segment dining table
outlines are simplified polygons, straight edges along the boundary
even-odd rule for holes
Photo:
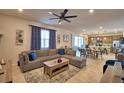
[[[94,56],[94,58],[98,58],[100,53],[100,49],[96,48],[91,48],[91,50]]]

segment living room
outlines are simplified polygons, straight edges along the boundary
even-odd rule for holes
[[[0,66],[4,69],[6,68],[3,66],[10,62],[12,66],[9,71],[12,74],[6,77],[10,77],[10,81],[6,81],[6,79],[1,79],[1,82],[6,82],[21,83],[25,82],[30,83],[57,83],[66,83],[64,82],[73,83],[97,83],[99,82],[110,83],[114,82],[119,83],[123,83],[123,77],[122,73],[123,63],[124,58],[122,52],[119,52],[123,50],[123,24],[124,20],[123,15],[124,15],[123,10],[108,10],[86,9],[80,9],[82,10],[74,9],[17,9],[0,9],[0,21],[1,19],[0,28],[0,55],[1,63],[5,64]],[[114,76],[113,68],[117,69],[114,65],[106,67],[106,60],[112,60],[119,61],[119,66],[122,65],[116,73],[118,77]],[[61,66],[59,69],[54,66],[56,69],[50,68],[54,69],[51,73],[48,71],[50,64],[47,63],[54,63],[54,60],[56,64],[60,64]],[[22,63],[26,60],[24,52],[26,53],[27,51],[33,53],[30,60],[30,53],[27,53],[29,58],[28,63]],[[1,70],[1,77],[7,72]],[[42,56],[39,61],[33,62],[36,59]],[[107,62],[107,64],[113,64],[113,62]],[[67,63],[66,65],[62,65],[62,63]],[[104,68],[107,70],[103,73]],[[53,57],[47,57],[51,55]],[[59,62],[60,61],[66,61],[64,62]],[[31,58],[33,54],[33,59]],[[52,73],[55,72],[55,75]],[[101,53],[101,49],[103,49]],[[91,76],[93,77],[91,80]]]

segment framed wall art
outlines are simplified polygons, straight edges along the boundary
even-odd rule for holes
[[[61,39],[60,34],[57,34],[57,43],[59,43],[60,45]]]
[[[64,34],[63,36],[63,40],[64,42],[68,42],[69,40],[69,35]]]
[[[23,41],[24,37],[24,31],[22,30],[16,30],[16,45],[19,45],[17,46],[23,45],[24,39]]]

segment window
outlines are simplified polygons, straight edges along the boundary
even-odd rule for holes
[[[79,47],[81,48],[84,43],[83,41],[83,37],[75,36],[74,37],[74,46]]]
[[[74,46],[78,46],[78,37],[76,35],[74,38],[75,43],[74,41]]]
[[[41,47],[42,49],[46,49],[49,48],[49,38],[50,34],[49,36],[49,30],[42,29],[41,32]]]
[[[84,39],[83,37],[79,36],[72,35],[72,46],[75,51],[76,49],[76,56],[80,57],[80,53],[79,48],[84,48],[85,44]]]

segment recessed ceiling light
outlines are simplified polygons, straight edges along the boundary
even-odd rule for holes
[[[99,29],[103,29],[102,25],[101,27],[100,25]]]
[[[98,40],[101,38],[97,37],[97,41]]]
[[[105,40],[108,38],[104,37],[104,41]]]
[[[119,31],[114,31],[114,33],[117,33]]]
[[[57,23],[60,24],[61,24],[61,22]]]
[[[114,31],[117,31],[117,29],[114,29]]]
[[[82,29],[82,31],[86,31],[86,29]]]
[[[52,12],[47,12],[50,14],[52,14]]]
[[[94,11],[94,9],[90,9],[89,12],[89,13],[93,13]]]
[[[83,34],[86,34],[86,32],[83,32]]]
[[[23,12],[23,9],[18,9],[19,12]]]

